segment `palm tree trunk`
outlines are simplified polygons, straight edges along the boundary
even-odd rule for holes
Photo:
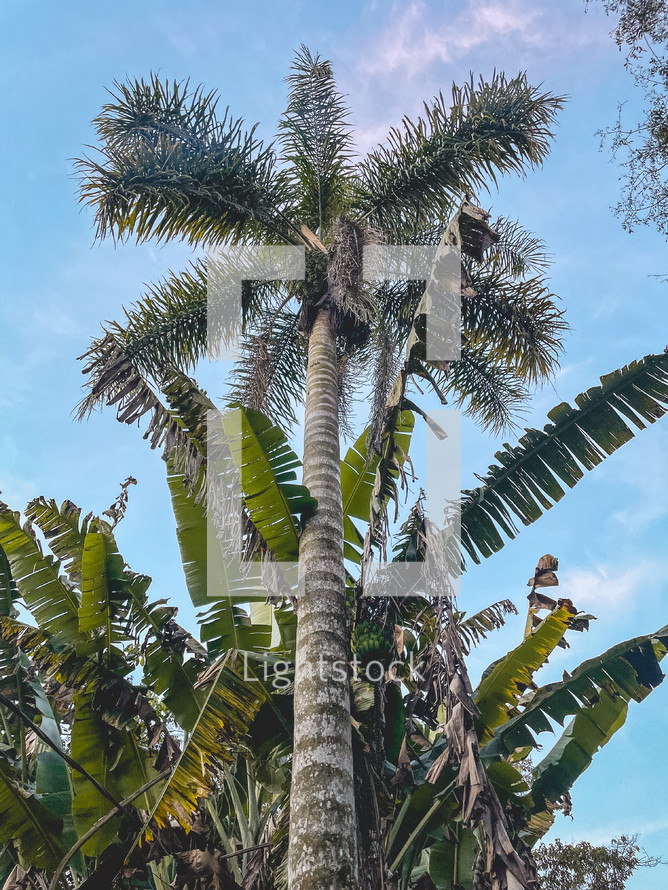
[[[357,886],[355,801],[348,670],[349,644],[345,605],[345,574],[343,556],[343,524],[340,479],[336,345],[332,310],[327,304],[318,310],[309,341],[304,440],[304,482],[318,502],[318,509],[306,525],[300,542],[300,591],[296,651],[294,748],[290,810],[289,890],[351,890]]]

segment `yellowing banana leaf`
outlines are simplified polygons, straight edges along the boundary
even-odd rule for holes
[[[534,674],[545,662],[550,654],[562,639],[575,613],[571,606],[564,605],[557,608],[517,647],[500,660],[482,680],[476,692],[475,701],[480,713],[477,723],[478,735],[481,747],[493,737],[494,729],[507,721],[514,712],[519,698],[531,683]]]
[[[233,746],[236,740],[245,736],[256,714],[266,697],[259,684],[246,681],[230,668],[225,657],[212,666],[199,681],[197,690],[205,694],[201,709],[172,775],[161,791],[158,802],[152,809],[151,818],[159,828],[166,826],[173,817],[185,828],[189,828],[200,799],[208,797],[213,788],[222,764],[233,760]]]
[[[527,703],[522,705],[521,712],[496,729],[493,739],[484,747],[485,758],[500,756],[504,757],[521,748],[537,747],[536,735],[552,730],[551,720],[563,725],[565,718],[595,707],[604,693],[615,699],[641,701],[664,679],[659,665],[668,641],[668,626],[654,634],[632,639],[616,645],[601,655],[584,662],[570,674],[565,672],[563,680],[540,687]]]
[[[495,455],[497,463],[490,466],[478,489],[462,492],[461,533],[462,545],[476,564],[500,549],[518,533],[516,518],[524,525],[531,524],[563,497],[566,487],[573,488],[583,475],[635,436],[633,428],[641,430],[665,414],[668,406],[668,354],[649,355],[600,378],[600,384],[577,396],[575,409],[565,401],[548,412],[550,422],[542,430],[528,429],[514,448],[507,444]]]

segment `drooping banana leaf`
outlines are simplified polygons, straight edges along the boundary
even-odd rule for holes
[[[551,719],[563,725],[565,718],[592,708],[598,703],[603,692],[616,699],[641,701],[664,679],[659,664],[668,643],[668,626],[653,634],[632,639],[616,645],[601,655],[584,662],[570,674],[565,673],[563,680],[542,686],[521,708],[521,712],[497,728],[492,739],[484,748],[484,757],[507,756],[517,749],[537,746],[537,734],[552,730]]]
[[[25,685],[23,668],[20,661],[20,654],[15,642],[6,639],[0,633],[0,691],[18,704],[23,705]],[[0,547],[0,617],[9,618],[15,611],[14,602],[18,594],[5,553]],[[0,731],[4,729],[5,743],[23,751],[25,733],[23,725],[9,712],[3,711]]]
[[[71,756],[119,802],[158,775],[150,764],[148,752],[140,748],[131,731],[115,729],[104,722],[93,708],[90,695],[80,693],[75,696],[75,716],[72,728],[71,747]],[[74,794],[72,813],[78,833],[82,835],[113,808],[111,802],[82,774],[72,771],[72,779]],[[105,824],[82,848],[83,853],[90,856],[100,855],[117,838],[120,816]],[[149,803],[143,798],[138,798],[133,805],[146,808]]]
[[[231,648],[241,650],[267,647],[271,638],[271,625],[252,622],[243,606],[253,595],[267,596],[267,590],[252,587],[243,573],[241,561],[235,558],[226,560],[223,550],[212,535],[208,535],[207,516],[203,504],[196,502],[185,487],[182,475],[174,473],[173,465],[168,462],[168,481],[176,523],[178,539],[188,592],[195,607],[207,609],[200,616],[201,638],[212,655],[216,656]],[[209,588],[207,579],[211,573],[220,583],[216,584],[218,596],[208,596]],[[212,545],[212,553],[208,547],[209,541]]]
[[[52,869],[58,864],[65,851],[61,841],[62,824],[40,801],[21,786],[19,775],[6,758],[0,756],[0,845],[14,840],[25,861],[39,868]]]
[[[518,533],[517,518],[524,525],[531,524],[563,497],[566,487],[572,488],[584,475],[634,436],[633,428],[641,430],[664,415],[668,409],[668,353],[648,356],[600,378],[600,384],[577,396],[574,408],[565,401],[548,412],[550,422],[542,430],[528,429],[514,448],[506,444],[495,456],[498,463],[491,465],[477,490],[463,492],[461,519],[462,546],[476,564],[499,550]]]
[[[76,592],[64,584],[52,559],[44,556],[35,538],[21,527],[18,514],[13,512],[4,504],[0,502],[0,546],[5,553],[11,569],[12,576],[27,607],[36,618],[39,626],[51,632],[65,643],[74,642],[79,636],[78,616],[79,602]]]
[[[533,675],[544,663],[562,639],[576,612],[570,605],[565,604],[558,607],[544,619],[534,632],[524,639],[522,643],[497,662],[488,674],[484,676],[476,691],[475,701],[480,713],[477,722],[478,735],[481,747],[491,739],[495,728],[506,722],[514,710],[520,697],[531,683]]]
[[[223,763],[233,761],[233,742],[245,735],[266,696],[259,684],[246,681],[230,668],[226,657],[220,659],[200,679],[197,691],[203,693],[201,709],[174,770],[151,811],[151,820],[161,827],[169,824],[170,819],[175,818],[186,828],[190,827],[199,799],[208,797]]]
[[[369,431],[365,430],[354,444],[350,447],[341,463],[341,484],[344,520],[344,556],[359,565],[364,538],[352,520],[357,518],[365,523],[370,523],[373,497],[376,496],[386,503],[392,495],[391,481],[379,474],[381,455],[375,452],[369,454],[367,446]],[[395,452],[390,463],[394,460],[392,480],[396,478],[408,452],[414,424],[414,417],[412,411],[400,411],[394,431],[392,442]]]
[[[240,470],[244,503],[252,521],[269,547],[275,559],[279,561],[294,561],[298,560],[300,526],[298,517],[311,515],[317,505],[305,486],[296,483],[296,470],[302,464],[290,447],[284,432],[261,413],[234,404],[231,411],[223,416],[223,423],[235,464]]]
[[[53,750],[47,748],[38,752],[36,756],[35,781],[35,789],[42,803],[54,817],[62,821],[62,841],[66,848],[71,848],[78,839],[72,816],[73,789],[69,768],[63,759]],[[48,699],[37,678],[30,681],[37,708],[41,716],[40,729],[47,734],[52,743],[62,752],[63,747],[57,722]],[[71,862],[72,867],[83,874],[84,864],[81,852]]]

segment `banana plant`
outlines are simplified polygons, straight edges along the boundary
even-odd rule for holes
[[[171,822],[175,815],[185,831],[193,828],[204,799],[212,793],[266,697],[258,685],[248,685],[235,670],[233,650],[220,658],[174,622],[175,608],[148,599],[149,577],[131,572],[117,549],[113,524],[90,514],[84,518],[76,505],[37,498],[26,507],[26,523],[5,505],[0,505],[0,653],[2,668],[0,691],[0,866],[6,879],[18,882],[22,873],[55,889],[73,881],[108,887],[125,860],[134,856],[135,886],[167,866],[160,857],[149,858],[135,850],[138,841],[160,843],[175,830]],[[36,624],[23,620],[27,612]]]

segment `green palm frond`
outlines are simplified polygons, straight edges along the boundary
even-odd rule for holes
[[[461,310],[463,333],[472,347],[482,347],[492,361],[505,364],[527,383],[536,383],[551,377],[558,367],[559,356],[563,349],[563,335],[569,329],[562,312],[543,278],[514,279],[496,269],[492,258],[486,265],[478,268],[468,267],[474,296],[463,295]]]
[[[347,180],[350,174],[349,161],[352,151],[352,141],[347,120],[349,112],[335,83],[330,62],[314,55],[303,45],[297,53],[287,80],[290,89],[288,106],[279,123],[279,140],[282,146],[282,158],[288,163],[284,176],[295,192],[294,208],[299,220],[316,231],[331,221],[342,208],[347,188]]]
[[[542,430],[528,429],[514,448],[507,445],[495,455],[498,462],[490,467],[479,488],[463,492],[461,522],[463,547],[475,563],[499,550],[517,534],[516,517],[525,525],[530,525],[564,496],[564,485],[572,489],[584,475],[634,436],[633,427],[641,430],[665,414],[668,406],[668,354],[647,356],[601,378],[601,383],[576,397],[574,408],[565,401],[548,412],[550,422]]]
[[[191,91],[188,83],[162,82],[154,75],[149,82],[138,80],[116,85],[111,101],[105,105],[95,123],[102,147],[100,161],[86,158],[76,162],[81,179],[81,202],[95,208],[98,236],[136,237],[140,241],[155,237],[162,241],[176,236],[192,244],[213,243],[246,237],[249,229],[276,237],[297,237],[279,214],[283,198],[273,153],[254,136],[254,129],[244,132],[243,121],[231,119],[227,111],[218,120],[215,95],[199,88]]]
[[[475,349],[464,343],[459,361],[451,363],[448,376],[435,371],[434,376],[443,393],[450,396],[455,407],[464,409],[465,413],[484,428],[496,433],[513,427],[522,413],[522,407],[528,397],[528,390],[523,380],[513,369],[498,363],[483,347]]]
[[[122,347],[126,356],[151,376],[159,376],[164,363],[175,364],[184,369],[192,370],[197,362],[207,354],[207,271],[204,262],[197,261],[178,275],[172,273],[162,281],[150,287],[147,293],[127,311],[123,323],[113,323],[108,327],[114,338]]]
[[[359,165],[360,180],[356,200],[357,212],[377,223],[386,231],[400,232],[428,225],[434,218],[446,216],[454,204],[466,191],[475,192],[496,182],[500,174],[513,172],[521,175],[542,162],[548,151],[555,117],[564,100],[530,85],[523,73],[508,81],[503,74],[496,74],[488,83],[482,80],[476,86],[473,80],[462,87],[453,87],[451,105],[440,95],[431,106],[425,106],[425,117],[413,122],[404,118],[402,129],[391,129],[386,145],[378,147]]]
[[[551,258],[547,251],[546,243],[523,227],[518,221],[514,221],[504,217],[499,217],[494,223],[492,227],[499,237],[493,249],[490,253],[498,271],[516,278],[519,277],[543,274],[551,263]]]
[[[107,405],[116,407],[117,418],[120,422],[133,425],[149,414],[150,419],[144,435],[149,441],[151,448],[163,446],[163,459],[167,460],[174,453],[180,471],[184,472],[189,484],[203,495],[201,487],[205,448],[205,435],[190,436],[183,419],[178,416],[178,408],[195,414],[198,428],[203,427],[203,417],[213,404],[191,379],[172,366],[163,367],[160,387],[170,406],[166,407],[154,390],[159,388],[149,381],[136,362],[129,358],[122,345],[111,333],[106,333],[102,339],[94,342],[82,358],[88,361],[83,373],[88,375],[87,387],[89,392],[76,408],[80,420],[96,409]]]
[[[306,377],[307,350],[304,338],[299,335],[300,313],[286,307],[279,313],[272,312],[267,320],[269,324],[258,328],[256,333],[249,333],[243,340],[241,356],[233,369],[228,396],[230,402],[238,402],[254,410],[263,412],[275,423],[287,430],[291,429],[296,422],[295,408],[303,402]]]

